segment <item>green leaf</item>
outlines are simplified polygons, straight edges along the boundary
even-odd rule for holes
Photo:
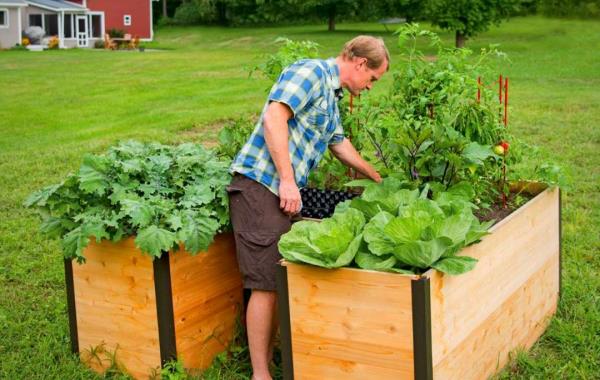
[[[79,186],[84,192],[92,194],[104,195],[109,185],[109,181],[106,175],[108,169],[108,165],[104,157],[88,155],[83,158],[83,163],[78,172]]]
[[[494,154],[490,146],[481,145],[476,142],[472,142],[466,146],[461,155],[470,162],[476,164],[481,165],[485,159],[494,155]]]
[[[435,262],[453,245],[449,238],[437,238],[429,241],[419,241],[398,245],[393,253],[400,263],[418,268],[427,269]]]
[[[377,256],[367,252],[358,252],[356,255],[355,260],[357,264],[360,268],[372,270],[385,271],[390,269],[394,267],[397,262],[396,258],[392,255],[386,256]]]
[[[467,272],[473,270],[478,260],[468,256],[452,256],[450,257],[444,258],[433,264],[432,267],[441,272],[451,275],[459,275]]]
[[[49,218],[44,219],[40,226],[40,231],[46,235],[51,238],[57,238],[62,236],[67,230],[63,225],[63,218],[51,217],[47,217]]]
[[[199,212],[188,212],[186,216],[183,219],[183,224],[180,231],[177,233],[178,240],[183,242],[186,250],[187,251],[193,254],[200,252],[206,251],[212,242],[215,234],[219,227],[218,221],[210,217],[207,213]]]
[[[422,219],[410,218],[396,217],[387,224],[384,229],[385,234],[397,244],[414,242],[420,239],[423,230],[427,225]]]
[[[89,243],[89,235],[85,232],[81,226],[74,229],[65,235],[62,240],[62,245],[64,254],[66,258],[76,258],[78,262],[84,261],[83,251]]]
[[[373,217],[365,226],[363,235],[365,240],[368,244],[368,248],[371,253],[379,256],[391,253],[397,244],[384,232],[385,227],[394,217],[393,215],[383,210]]]
[[[34,206],[38,207],[45,206],[47,201],[61,186],[61,184],[56,184],[58,185],[53,185],[45,187],[44,188],[29,195],[23,204],[26,207],[30,207]]]
[[[451,239],[454,244],[459,244],[465,241],[467,234],[471,227],[473,220],[473,216],[468,214],[462,213],[463,214],[455,215],[451,216],[441,221],[441,222],[436,230],[437,236],[443,236]]]
[[[161,228],[155,225],[152,225],[140,230],[135,240],[136,246],[143,252],[155,257],[160,258],[163,252],[168,251],[173,248],[176,242],[176,237],[175,233],[169,231]]]
[[[132,225],[139,227],[144,227],[150,224],[154,218],[155,214],[154,208],[147,204],[143,201],[139,201],[130,199],[126,199],[121,201],[122,210],[123,214],[129,216],[131,220]]]

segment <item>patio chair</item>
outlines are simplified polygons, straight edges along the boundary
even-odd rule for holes
[[[134,49],[138,48],[139,44],[139,35],[138,37],[137,35],[132,38],[128,45],[129,50],[130,49]]]
[[[104,48],[106,49],[115,50],[118,48],[118,44],[110,38],[109,34],[105,33],[104,36]]]

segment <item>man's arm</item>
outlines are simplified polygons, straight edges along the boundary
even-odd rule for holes
[[[341,143],[329,145],[329,148],[333,155],[345,165],[352,168],[364,176],[377,182],[381,182],[381,177],[377,171],[367,162],[362,158],[348,139],[345,137]]]
[[[264,116],[264,135],[267,147],[280,178],[279,192],[280,202],[280,208],[287,214],[295,214],[300,211],[301,203],[301,198],[299,190],[295,181],[294,172],[291,163],[288,145],[288,120],[293,117],[292,112],[288,106],[279,102],[271,102],[268,106],[267,110]]]

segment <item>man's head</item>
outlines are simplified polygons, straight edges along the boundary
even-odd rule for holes
[[[337,62],[340,68],[340,84],[352,94],[356,96],[363,90],[370,90],[373,82],[377,81],[389,68],[389,53],[382,39],[369,36],[359,36],[347,42],[337,59]]]

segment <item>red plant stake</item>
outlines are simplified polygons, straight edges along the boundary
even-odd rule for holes
[[[504,91],[504,117],[503,122],[504,120],[504,126],[507,127],[508,117],[508,77],[505,78]]]

